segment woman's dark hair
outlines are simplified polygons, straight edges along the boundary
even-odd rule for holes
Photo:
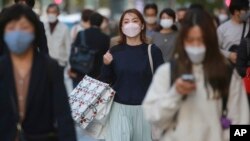
[[[236,10],[238,11],[243,10],[248,10],[249,8],[249,1],[247,0],[231,0],[231,2],[229,6],[229,10],[232,15],[233,15]]]
[[[146,24],[142,14],[136,9],[128,9],[130,10],[126,10],[125,13],[124,11],[120,19],[119,25],[119,29],[120,37],[119,44],[126,44],[126,35],[122,32],[123,20],[126,14],[131,13],[136,14],[134,15],[138,15],[137,16],[144,27],[141,31],[140,36],[140,38],[143,43],[147,43],[146,32],[145,24],[146,26]]]
[[[32,8],[33,8],[35,4],[35,0],[25,0],[27,5]],[[15,0],[15,3],[17,3],[21,1],[22,0]]]
[[[82,9],[81,17],[82,21],[86,22],[90,20],[90,16],[94,13],[94,11],[89,9],[84,9],[83,11]]]
[[[90,22],[91,26],[95,26],[100,27],[104,19],[104,17],[103,16],[96,12],[92,13],[94,14],[91,14],[90,18]]]
[[[184,43],[190,29],[196,26],[200,27],[202,34],[204,43],[206,50],[205,58],[203,62],[204,77],[206,86],[210,85],[214,92],[218,92],[222,95],[227,95],[229,87],[229,80],[228,75],[230,71],[228,69],[226,60],[220,52],[216,30],[216,27],[214,26],[213,19],[206,11],[197,9],[193,9],[188,11],[186,15],[182,24],[182,27],[177,38],[175,54],[176,63],[178,67],[174,76],[175,80],[182,75],[188,73],[192,73],[192,63],[187,54],[185,50],[185,45]]]
[[[1,14],[0,19],[0,41],[1,43],[6,45],[3,39],[4,39],[4,31],[7,24],[12,21],[17,21],[23,17],[27,19],[34,27],[35,31],[35,36],[34,45],[37,46],[38,44],[38,39],[39,39],[41,35],[41,31],[39,29],[40,22],[38,17],[37,16],[30,7],[27,6],[22,4],[15,4],[10,7],[6,8]]]
[[[204,6],[202,4],[198,3],[192,3],[189,8],[189,9],[193,9],[204,10]]]
[[[216,28],[220,26],[220,21],[218,17],[214,15],[213,16],[212,15],[213,19],[217,26],[216,27]]]
[[[154,9],[156,13],[157,16],[158,12],[158,8],[156,4],[154,3],[150,3],[152,4],[146,4],[143,11],[144,11],[144,15],[146,12],[146,10],[150,9]]]
[[[176,15],[174,11],[175,10],[173,10],[169,8],[165,8],[167,9],[163,9],[160,14],[159,17],[161,19],[163,14],[166,14],[172,18],[175,23],[176,19]],[[177,31],[178,30],[176,25],[173,25],[171,28],[172,30]],[[161,28],[162,30],[162,27]]]

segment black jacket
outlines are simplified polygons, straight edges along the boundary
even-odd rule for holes
[[[25,118],[23,122],[23,128],[26,135],[30,135],[34,136],[47,134],[53,132],[58,134],[59,141],[76,141],[74,125],[71,115],[68,99],[63,79],[63,75],[59,68],[58,64],[47,56],[42,53],[35,53],[31,73],[30,83],[28,92]],[[14,111],[14,107],[17,108],[11,101],[15,101],[17,104],[17,97],[13,74],[12,62],[10,58],[7,54],[0,59],[0,114],[1,112],[0,121],[0,141],[14,141],[16,134],[16,124],[18,120],[18,115],[17,117]],[[38,140],[32,140],[33,141],[38,141]],[[40,141],[45,141],[43,140],[39,140]]]
[[[94,68],[88,75],[94,78],[96,78],[100,75],[101,69],[103,63],[103,59],[102,59],[104,54],[108,51],[110,44],[110,37],[103,33],[102,33],[100,29],[98,28],[91,27],[91,28],[84,30],[86,31],[80,31],[83,32],[84,32],[85,36],[86,43],[89,48],[92,49],[97,50],[96,58]],[[80,33],[81,32],[79,32],[74,43],[72,44],[76,45],[80,45],[81,44],[81,40]],[[82,78],[85,74],[82,74],[78,73],[78,80],[81,80]]]
[[[47,54],[48,52],[47,38],[46,38],[44,26],[42,22],[40,21],[39,27],[40,33],[41,33],[38,41],[37,42],[37,46],[38,46],[37,50],[39,50],[39,51]],[[6,45],[4,43],[0,42],[0,56],[4,54],[4,52],[8,51],[7,50]]]
[[[40,52],[47,53],[48,53],[48,49],[47,38],[45,33],[47,33],[45,31],[44,24],[40,21],[39,29],[41,33],[40,37],[38,41],[38,45],[37,45]]]
[[[248,37],[243,40],[242,41],[238,48],[237,57],[236,68],[241,77],[245,77],[246,75],[246,71],[249,66],[250,66],[249,61],[250,63],[250,53],[248,56],[247,44],[247,40],[250,40],[250,38]],[[250,45],[249,46],[250,48]]]

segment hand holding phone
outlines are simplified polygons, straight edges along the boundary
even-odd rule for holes
[[[187,82],[194,83],[195,81],[195,77],[191,74],[183,74],[181,77],[182,80]]]
[[[187,74],[182,75],[179,79],[177,79],[175,84],[176,86],[176,90],[179,94],[183,95],[187,95],[193,92],[196,88],[195,83],[195,79],[193,75]]]

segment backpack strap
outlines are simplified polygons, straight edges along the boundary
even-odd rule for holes
[[[85,33],[85,31],[81,31],[79,34],[80,38],[80,44],[85,47],[87,47]]]

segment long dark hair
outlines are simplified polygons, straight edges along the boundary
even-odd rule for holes
[[[142,14],[136,9],[128,9],[130,10],[126,10],[125,13],[124,11],[120,19],[119,25],[119,29],[120,37],[119,44],[126,44],[126,36],[122,31],[122,26],[123,20],[126,14],[131,13],[132,13],[138,16],[139,19],[144,27],[141,31],[140,36],[140,38],[143,43],[147,43],[146,32],[146,26],[145,21]]]
[[[175,23],[176,17],[176,13],[174,12],[175,11],[170,8],[166,8],[162,10],[159,16],[159,19],[161,19],[163,14],[166,14],[172,18]],[[176,25],[173,25],[171,28],[172,30],[177,31],[178,29]],[[160,30],[162,30],[163,29],[160,25]]]
[[[190,29],[195,26],[199,26],[201,28],[204,44],[206,47],[206,51],[205,58],[203,62],[204,76],[205,80],[205,84],[209,84],[212,88],[214,92],[217,92],[222,95],[226,95],[228,94],[229,84],[231,82],[228,82],[229,71],[226,60],[220,52],[219,47],[217,35],[215,26],[214,25],[212,17],[205,11],[204,10],[192,9],[194,10],[189,10],[183,21],[179,35],[177,39],[175,54],[176,64],[177,62],[178,67],[174,77],[176,79],[185,73],[192,73],[192,63],[188,57],[186,52],[185,49],[184,42]]]

